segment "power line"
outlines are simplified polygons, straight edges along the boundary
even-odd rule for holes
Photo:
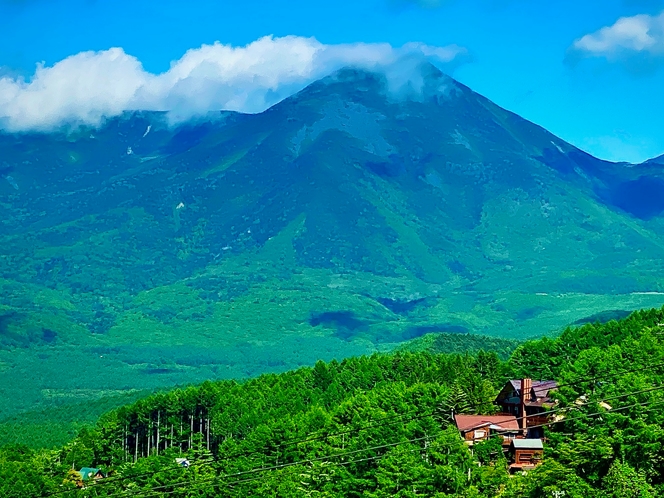
[[[312,463],[318,461],[325,461],[334,458],[375,450],[383,449],[411,442],[417,442],[432,438],[429,436],[425,436],[418,438],[379,445],[367,448],[350,451],[337,454],[318,457],[287,463],[266,467],[261,467],[239,472],[227,474],[223,476],[218,476],[198,482],[197,484],[201,484],[229,478],[239,477],[245,475],[260,473],[267,471],[277,470],[298,465],[304,463]],[[194,482],[184,482],[160,486],[149,490],[151,493],[158,490],[173,487],[195,484]],[[125,491],[118,494],[108,496],[123,496],[128,494]],[[134,496],[141,496],[141,493],[133,495]],[[133,496],[130,493],[128,496]]]
[[[361,432],[372,428],[388,426],[401,422],[413,412],[409,412],[399,415],[392,415],[382,420],[395,419],[399,419],[389,423],[379,423],[367,425],[340,432],[328,434],[310,438],[300,439],[293,438],[282,442],[275,446],[274,450],[282,448],[288,445],[297,445],[309,442]],[[263,448],[249,451],[249,450],[229,455],[224,455],[223,457],[211,460],[204,460],[198,461],[187,468],[197,468],[232,459],[249,456],[256,454],[261,454],[269,448]],[[152,472],[145,472],[140,474],[107,478],[95,484],[95,487],[106,486],[128,480],[135,480],[138,478],[154,475]],[[419,415],[407,419],[409,422],[434,416],[438,414],[440,410],[435,410],[429,413]],[[76,490],[61,490],[50,494],[43,495],[43,498],[47,498],[58,495],[71,492]],[[178,465],[164,470],[173,471],[181,469]],[[320,429],[308,434],[314,434],[321,431]]]
[[[230,478],[276,470],[303,464],[329,460],[353,454],[362,453],[369,451],[387,448],[409,443],[419,442],[424,440],[431,439],[431,436],[416,438],[352,451],[338,454],[301,460],[274,466],[256,468],[240,472],[228,474],[200,481],[189,481],[161,486],[140,492],[134,493],[121,492],[117,494],[108,496],[125,496],[142,497],[149,496],[159,490],[190,485],[192,486],[220,481]],[[578,417],[553,421],[542,424],[530,426],[529,429],[551,426],[556,424],[569,422],[599,415],[623,411],[631,408],[650,405],[650,402],[643,402],[593,413]],[[652,411],[654,407],[659,405],[664,404],[664,400],[652,404],[650,409],[646,413]],[[502,437],[502,434],[495,434],[488,437]]]
[[[366,461],[370,461],[384,458],[386,454],[345,462],[329,462],[339,466],[343,466]],[[612,413],[639,406],[646,406],[648,403],[642,403],[610,410]],[[241,483],[244,483],[258,480],[263,477],[255,477],[248,479],[227,483],[230,486]],[[642,413],[648,413],[655,410],[658,405],[664,404],[664,400],[652,404],[649,410],[646,410]],[[557,421],[553,421],[548,424],[541,424],[544,425],[552,425],[572,420],[584,418],[585,417],[576,417],[573,419],[561,420]],[[408,453],[422,450],[427,448],[416,448],[408,451]],[[597,413],[586,415],[587,416],[594,416],[605,413],[607,412],[597,412]],[[431,446],[446,447],[433,442]],[[492,436],[500,436],[500,434],[495,434]],[[169,494],[175,492],[174,491],[163,494]]]
[[[582,379],[567,383],[564,383],[556,386],[556,390],[562,387],[567,387],[578,384],[583,383],[607,379],[620,376],[625,374],[639,372],[643,372],[644,369],[648,369],[653,368],[664,366],[664,361],[659,363],[653,364],[648,365],[648,364],[632,369],[614,373],[611,374],[599,375],[583,378]]]
[[[337,466],[344,466],[362,462],[378,460],[384,458],[386,454],[378,455],[372,457],[362,458],[354,460],[342,462],[329,462],[325,461],[324,463],[330,463]],[[232,486],[249,482],[254,482],[263,478],[259,476],[235,481],[223,483],[229,486]],[[163,491],[158,493],[159,496],[167,495],[183,491],[184,490],[178,489],[179,490]],[[418,451],[422,451],[423,448],[419,447],[406,452],[410,453]],[[197,483],[193,482],[192,485],[203,484],[203,482],[199,482]],[[409,441],[405,441],[399,444],[405,444]],[[149,497],[151,495],[147,493],[145,496]]]
[[[275,447],[277,449],[282,448],[288,445],[302,444],[308,442],[360,432],[371,428],[387,426],[406,420],[411,421],[417,420],[434,416],[439,414],[441,410],[434,410],[434,411],[412,417],[408,419],[408,415],[414,412],[408,412],[404,414],[387,417],[380,423],[368,425],[340,432],[328,434],[310,438],[300,439],[293,439],[282,442]],[[632,392],[603,399],[588,402],[567,407],[561,407],[533,415],[527,416],[515,417],[517,421],[530,417],[548,415],[586,405],[618,399],[623,397],[661,390],[664,386],[659,386],[649,389]],[[269,448],[265,448],[255,450],[242,452],[225,456],[221,458],[213,460],[203,460],[195,463],[188,468],[198,468],[235,458],[261,453]],[[130,480],[134,481],[142,477],[153,475],[150,471],[141,474],[124,476],[113,478],[108,478],[100,482],[95,484],[95,487],[106,486],[124,481]],[[65,493],[71,492],[71,490],[62,490],[43,496],[46,498]],[[171,471],[175,471],[180,469],[180,467],[175,466],[164,470]],[[399,419],[390,423],[385,423],[384,420],[393,419],[395,418]],[[536,428],[540,426],[531,426],[528,428]],[[313,431],[314,434],[322,430]]]
[[[664,385],[651,388],[627,393],[597,400],[588,400],[588,401],[567,406],[563,406],[550,410],[530,415],[525,415],[518,417],[516,417],[517,421],[529,418],[539,417],[572,409],[578,407],[590,405],[594,403],[600,403],[635,395],[658,391],[664,390]]]
[[[399,419],[392,423],[399,422],[411,413],[408,412],[404,414],[396,414],[385,418],[379,423],[351,429],[345,431],[301,439],[292,439],[280,442],[274,449],[278,450],[289,445],[298,444],[350,434],[372,428],[386,426],[385,420],[394,419]],[[664,362],[660,362],[652,365],[644,365],[638,368],[632,369],[603,376],[595,376],[579,379],[569,383],[557,385],[555,389],[572,385],[576,385],[605,378],[610,378],[638,371],[642,371],[645,368],[654,368],[660,366],[664,366]],[[235,458],[262,453],[269,448],[256,449],[258,450],[245,451],[225,456],[209,461],[208,460],[194,463],[193,467],[198,467]],[[123,476],[115,478],[107,478],[96,486],[108,485],[130,479],[134,480],[141,477],[152,475],[152,473],[146,472],[145,473],[129,476]],[[436,409],[429,413],[413,417],[409,420],[421,419],[434,416],[441,413],[440,409]],[[69,490],[63,490],[42,496],[46,498],[69,492]],[[561,408],[538,414],[542,415],[550,413],[554,413],[564,408]],[[315,434],[326,429],[321,429],[309,433],[309,435]],[[170,470],[175,471],[181,467],[173,466]],[[638,393],[631,393],[624,395],[635,394],[639,394]],[[519,417],[518,420],[526,417]]]
[[[407,412],[406,414],[394,415],[385,418],[379,423],[330,434],[323,434],[319,436],[302,439],[294,438],[280,442],[274,449],[275,451],[288,445],[298,444],[336,437],[363,431],[371,428],[380,427],[393,424],[385,424],[384,420],[399,419],[392,423],[397,423],[413,412]],[[196,467],[241,457],[262,453],[266,448],[251,450],[224,456],[213,460],[207,460],[190,466]],[[141,477],[152,475],[150,472],[137,475],[120,477],[116,478],[107,478],[96,486],[112,484],[123,480],[134,479]],[[654,368],[658,366],[664,366],[664,362],[651,365],[645,365],[641,367],[605,376],[605,378],[610,378],[633,372],[641,371],[645,368]],[[600,379],[605,380],[598,376],[584,378],[565,384],[556,385],[556,389],[563,387],[585,383]],[[631,395],[662,389],[660,386],[649,390],[640,391],[605,399],[599,400],[596,402],[603,402]],[[431,417],[440,413],[440,409],[411,418],[410,421]],[[563,407],[539,413],[531,416],[540,416],[553,413],[573,407]],[[68,492],[69,491],[61,491],[44,496],[44,498]],[[309,435],[315,434],[324,430],[323,428],[308,434]],[[529,417],[527,416],[515,417],[519,420]],[[171,470],[177,470],[180,468],[174,466]],[[582,406],[589,403],[575,406]]]
[[[664,362],[658,362],[658,363],[642,365],[633,369],[626,370],[609,374],[600,374],[584,377],[567,383],[557,384],[554,389],[558,389],[562,387],[566,387],[594,381],[608,379],[630,373],[641,372],[645,369],[664,367]],[[521,379],[512,379],[516,381]]]
[[[616,412],[635,407],[648,405],[648,401],[644,403],[635,404],[615,409],[586,415],[587,416],[594,416],[610,412]],[[330,462],[336,465],[346,465],[365,460],[373,460],[383,458],[385,454],[373,457],[347,462]],[[561,423],[572,420],[581,419],[585,417],[576,417],[573,419],[561,420],[557,421],[553,421],[546,424],[542,424],[539,426],[533,426],[530,428],[541,427]],[[650,409],[645,411],[644,414],[654,410],[657,405],[664,404],[664,400],[659,402],[652,404]],[[255,477],[257,478],[248,479],[242,482],[254,481],[260,479],[260,477]],[[450,445],[442,445],[434,443],[431,445],[435,445],[439,447],[445,447]],[[411,442],[412,440],[401,442],[400,444],[405,444]],[[422,450],[422,448],[418,448],[410,451],[415,451]],[[492,436],[497,437],[502,436],[499,434],[495,434]],[[236,482],[232,482],[228,485],[236,484]]]

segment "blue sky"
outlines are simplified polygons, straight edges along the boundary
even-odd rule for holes
[[[51,126],[71,116],[87,121],[118,112],[122,106],[177,106],[185,114],[188,106],[200,110],[217,105],[253,112],[270,103],[267,94],[282,97],[328,70],[359,57],[393,59],[404,44],[417,41],[423,45],[408,49],[430,53],[436,46],[448,49],[439,59],[455,78],[499,104],[539,124],[577,146],[602,158],[635,162],[664,153],[664,38],[664,0],[559,0],[555,2],[535,0],[369,0],[305,1],[137,0],[0,0],[0,117],[17,129]],[[91,87],[103,84],[121,81],[120,88],[85,94]],[[232,57],[255,57],[256,62],[238,71]],[[250,52],[235,52],[230,49],[245,46],[269,34],[276,38],[253,45]],[[183,62],[185,52],[216,42],[222,44],[213,50],[192,52]],[[35,77],[36,63],[58,69]],[[182,61],[168,76],[156,81],[153,76],[170,70],[172,61]],[[123,49],[97,56],[80,52],[109,50],[112,46]],[[196,92],[210,96],[190,102],[186,96]],[[205,90],[194,76],[205,73]],[[187,78],[172,76],[188,67]],[[304,41],[314,36],[319,45]],[[222,71],[236,71],[230,79]],[[210,60],[216,68],[211,79]],[[94,71],[97,78],[85,83]],[[247,92],[247,80],[254,86]],[[217,83],[223,90],[209,87]],[[41,123],[42,114],[50,117]]]

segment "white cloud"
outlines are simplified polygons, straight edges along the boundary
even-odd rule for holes
[[[664,12],[657,16],[652,16],[643,14],[630,17],[624,17],[617,20],[613,25],[602,28],[594,33],[588,34],[576,40],[572,47],[577,53],[589,56],[603,56],[610,60],[615,60],[630,54],[664,55]]]
[[[83,52],[69,57],[50,67],[38,65],[35,74],[27,81],[16,77],[0,76],[0,125],[9,131],[46,130],[67,123],[99,124],[104,118],[117,115],[126,110],[166,110],[181,120],[213,110],[223,109],[247,112],[259,112],[312,82],[344,66],[378,69],[414,55],[448,63],[467,52],[459,46],[435,47],[413,43],[397,48],[384,44],[351,44],[325,45],[312,38],[288,36],[283,38],[263,37],[241,48],[217,43],[189,50],[164,73],[154,75],[144,70],[140,61],[119,48],[96,52]]]

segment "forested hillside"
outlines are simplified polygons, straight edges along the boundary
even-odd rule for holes
[[[664,495],[664,308],[634,313],[624,320],[567,329],[558,338],[526,341],[504,362],[494,351],[471,354],[404,352],[334,361],[280,374],[268,374],[246,382],[222,381],[156,394],[105,414],[94,428],[86,429],[61,449],[33,451],[17,444],[0,450],[0,497],[62,496],[175,497],[250,496],[403,497],[426,496],[498,497],[644,497]],[[452,413],[490,413],[496,410],[493,400],[506,379],[523,377],[558,380],[556,419],[545,428],[545,461],[529,473],[510,475],[497,439],[474,445],[472,452],[460,437],[451,418]],[[82,483],[76,469],[96,467],[108,477]],[[191,465],[185,469],[174,461],[185,457]]]

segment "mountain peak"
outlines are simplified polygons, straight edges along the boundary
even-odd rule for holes
[[[450,97],[459,92],[463,86],[429,62],[419,59],[402,59],[387,65],[383,65],[367,68],[348,66],[338,70],[328,76],[313,83],[291,98],[299,101],[309,98],[319,98],[325,95],[336,94],[352,99],[353,95],[372,95],[381,96],[392,102],[407,101],[423,101],[433,98]]]

